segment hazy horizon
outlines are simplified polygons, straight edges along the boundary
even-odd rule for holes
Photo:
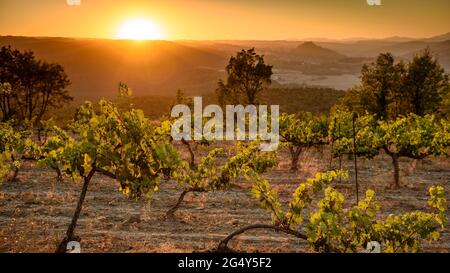
[[[37,1],[18,0],[0,2],[0,36],[59,37],[93,39],[115,39],[129,35],[135,39],[158,39],[172,41],[185,40],[293,40],[328,39],[332,40],[365,39],[380,39],[395,36],[413,38],[425,38],[447,33],[450,29],[447,12],[450,8],[450,1],[443,0],[421,1],[396,1],[382,0],[382,6],[369,6],[366,0],[336,1],[329,0],[315,1],[276,1],[262,0],[257,2],[246,0],[234,0],[230,1],[220,0],[211,1],[177,0],[168,1],[134,0],[130,1],[104,0],[81,0],[79,5],[68,5],[68,0],[45,0]],[[145,37],[137,37],[139,33],[130,33],[129,29],[137,25],[150,30]],[[127,29],[127,22],[139,20],[139,22]]]
[[[396,35],[375,38],[373,37],[348,37],[336,39],[332,38],[322,37],[314,37],[279,39],[143,39],[136,42],[144,41],[142,42],[155,41],[199,41],[197,42],[205,41],[209,41],[213,42],[218,41],[268,41],[272,42],[283,41],[289,42],[316,41],[328,41],[347,42],[363,40],[381,40],[393,38],[401,38],[414,40],[427,39],[446,34],[450,34],[450,31],[445,31],[445,32],[430,36],[425,36],[415,37]],[[0,37],[16,37],[39,38],[59,38],[63,39],[92,40],[101,40],[124,41],[135,41],[137,40],[129,39],[108,38],[102,37],[89,37],[61,36],[52,36],[36,35],[32,36],[28,35],[22,35],[0,34]]]
[[[144,0],[121,1],[117,0],[0,0],[0,46],[9,46],[22,51],[32,50],[38,59],[61,64],[73,82],[71,88],[78,97],[87,97],[93,94],[113,94],[118,81],[125,81],[139,94],[171,94],[181,87],[188,94],[210,93],[216,89],[218,79],[224,79],[224,68],[230,57],[240,50],[253,47],[274,67],[273,86],[285,86],[294,87],[306,85],[346,90],[359,82],[358,76],[363,65],[371,61],[382,52],[390,52],[399,60],[407,60],[428,46],[432,50],[446,71],[450,71],[450,56],[449,52],[450,24],[447,13],[450,8],[450,0],[419,1],[415,0],[381,0],[381,6],[369,5],[367,0],[310,0],[168,0],[164,1]],[[316,45],[312,48],[302,48],[301,43],[312,40]]]

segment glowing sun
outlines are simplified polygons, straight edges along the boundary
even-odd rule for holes
[[[119,29],[117,33],[117,39],[134,40],[160,40],[164,38],[159,27],[155,24],[148,20],[142,19],[133,19],[122,24]]]

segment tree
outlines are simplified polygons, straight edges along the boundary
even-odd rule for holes
[[[67,89],[70,82],[62,67],[58,64],[49,63],[36,59],[32,51],[22,52],[13,49],[9,46],[7,47],[3,46],[0,51],[0,82],[3,86],[0,90],[0,108],[3,121],[9,120],[14,117],[16,121],[29,120],[33,120],[37,124],[47,112],[49,108],[58,108],[65,104],[70,102],[73,98],[69,96]]]
[[[271,84],[272,66],[270,65],[266,65],[264,61],[264,56],[256,54],[255,49],[252,48],[248,50],[242,50],[230,58],[229,63],[226,67],[227,77],[226,82],[220,80],[216,91],[220,102],[223,105],[227,103],[236,104],[256,104],[258,95],[263,89],[265,84]]]
[[[395,64],[394,57],[389,53],[382,53],[377,57],[376,61],[362,67],[361,74],[361,84],[351,89],[344,98],[344,104],[348,106],[352,109],[366,112],[377,115],[381,119],[386,119],[389,117],[390,109],[390,104],[392,103],[393,95],[399,87],[399,79],[400,79],[404,69],[403,63]]]
[[[438,60],[434,57],[429,49],[425,49],[421,54],[416,55],[408,65],[399,96],[402,101],[407,101],[407,108],[401,113],[404,114],[413,113],[420,116],[427,114],[434,114],[439,109],[444,97],[450,93],[450,88],[449,75],[445,73],[445,70],[439,65]]]
[[[444,95],[442,102],[440,106],[439,113],[440,115],[447,118],[448,119],[450,119],[450,92],[446,94],[448,95]]]
[[[280,137],[285,146],[287,146],[290,152],[291,158],[291,170],[298,170],[298,161],[301,153],[304,149],[308,149],[314,146],[327,144],[328,126],[327,116],[315,116],[307,111],[296,115],[283,113],[280,117],[279,121],[280,127]]]
[[[208,141],[203,137],[199,140],[195,140],[194,133],[195,135],[195,129],[194,114],[191,117],[191,139],[189,140],[185,139],[181,139],[181,143],[187,148],[189,155],[189,165],[191,169],[195,169],[197,166],[195,157],[194,148],[198,147],[198,145],[205,146],[210,145],[212,141]],[[181,105],[179,104],[187,105],[191,111],[191,114],[194,110],[194,103],[192,98],[186,97],[182,90],[177,90],[176,98],[174,103],[171,108],[172,108],[176,105]],[[172,118],[169,113],[168,115],[163,116],[162,120],[172,123],[175,122],[176,118]],[[207,118],[203,118],[202,121],[204,124],[207,120]],[[172,138],[172,136],[169,137]]]
[[[333,141],[333,155],[350,154],[354,152],[353,143],[353,137],[355,137],[356,147],[356,154],[370,159],[374,158],[382,150],[391,157],[393,166],[393,187],[400,187],[400,180],[399,175],[400,171],[399,160],[402,156],[413,159],[422,159],[430,155],[441,156],[439,155],[450,156],[450,122],[445,119],[437,120],[434,115],[426,115],[423,117],[413,114],[403,117],[399,117],[394,120],[380,121],[373,115],[366,115],[357,117],[355,121],[355,127],[356,135],[353,134],[352,125],[353,113],[341,111],[334,113],[334,117],[330,123],[329,134]],[[339,135],[337,129],[338,125],[340,129]]]
[[[437,156],[441,155],[450,156],[450,121],[442,119],[437,121],[433,115],[426,115],[423,117],[413,114],[411,114],[406,117],[398,118],[394,121],[379,123],[379,146],[392,158],[392,162],[394,169],[394,187],[400,187],[399,170],[399,157],[407,157],[413,159],[423,159],[428,156],[433,155]]]
[[[394,57],[389,53],[383,53],[378,56],[375,62],[363,66],[361,72],[361,85],[354,88],[344,99],[357,100],[356,104],[363,108],[371,114],[376,114],[381,119],[388,119],[390,110],[389,108],[392,101],[392,95],[399,89],[399,85],[403,69],[403,63],[395,64]],[[358,95],[352,98],[356,94]]]
[[[361,71],[361,84],[349,89],[341,102],[350,110],[362,115],[366,113],[375,114],[380,119],[394,119],[400,116],[405,116],[412,113],[422,116],[435,113],[440,109],[445,113],[445,101],[450,91],[449,75],[445,71],[439,64],[437,59],[433,56],[429,49],[425,49],[422,53],[415,56],[411,62],[405,63],[401,62],[395,63],[393,56],[389,53],[381,54],[377,57],[376,61],[368,65],[364,65]]]
[[[439,239],[440,230],[445,228],[446,222],[447,204],[444,186],[434,186],[429,189],[430,196],[428,202],[433,211],[429,213],[416,211],[399,215],[390,215],[383,220],[377,214],[381,206],[375,201],[375,191],[367,190],[365,199],[359,201],[357,205],[344,210],[344,196],[333,188],[330,184],[338,178],[348,178],[347,172],[339,171],[331,171],[319,174],[298,185],[286,207],[284,206],[277,194],[276,190],[272,188],[268,180],[264,179],[255,179],[252,185],[252,194],[259,203],[272,217],[272,224],[256,224],[243,227],[229,235],[219,243],[218,251],[229,251],[228,244],[235,236],[254,229],[270,229],[288,234],[309,242],[313,249],[320,252],[358,252],[363,250],[369,241],[378,241],[384,246],[386,252],[419,252],[422,240],[435,240]],[[315,207],[311,206],[317,196],[323,196],[317,203]],[[309,209],[309,213],[305,212]]]
[[[58,128],[53,131],[55,135],[48,138],[43,148],[43,159],[40,160],[40,164],[51,166],[57,163],[66,175],[75,178],[82,178],[84,182],[75,211],[65,237],[58,247],[57,252],[65,252],[67,242],[80,239],[75,234],[75,229],[90,182],[95,174],[105,175],[120,182],[120,192],[131,198],[138,198],[143,195],[149,196],[158,189],[158,185],[161,178],[171,174],[166,170],[174,170],[179,162],[178,154],[167,139],[167,133],[171,129],[164,124],[157,126],[151,124],[141,110],[132,109],[124,111],[118,109],[115,104],[102,99],[95,108],[91,102],[86,102],[80,106],[70,127],[72,132],[70,134]]]
[[[174,171],[173,175],[177,181],[184,189],[177,202],[165,215],[171,218],[184,200],[185,195],[191,192],[206,192],[220,190],[225,190],[231,187],[234,180],[241,176],[245,177],[249,181],[255,176],[263,173],[277,164],[275,152],[261,152],[257,142],[243,143],[238,142],[235,155],[230,158],[224,163],[220,164],[220,157],[225,155],[223,149],[214,149],[209,152],[207,156],[203,158],[196,168],[193,169],[188,167],[187,164],[180,164],[178,169]]]

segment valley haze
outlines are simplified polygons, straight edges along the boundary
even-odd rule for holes
[[[237,40],[197,41],[183,40],[167,41],[161,40],[145,41],[42,37],[0,36],[0,46],[10,46],[21,51],[30,50],[40,59],[61,64],[71,80],[70,93],[79,101],[104,97],[111,98],[115,96],[118,82],[124,82],[133,88],[136,96],[173,96],[178,89],[183,89],[187,95],[200,95],[214,93],[218,80],[225,77],[224,69],[230,57],[240,50],[254,47],[259,54],[264,54],[267,63],[274,66],[274,71],[272,87],[318,86],[345,90],[358,83],[360,71],[363,64],[371,62],[379,53],[390,52],[400,60],[408,60],[425,48],[429,47],[446,70],[450,72],[450,32],[442,35],[422,39],[398,37],[391,37],[383,39],[341,40],[322,39],[301,41],[289,40],[264,41],[260,40]]]

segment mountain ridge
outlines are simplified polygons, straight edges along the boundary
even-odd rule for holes
[[[295,48],[291,52],[296,59],[298,60],[312,62],[322,62],[333,61],[345,58],[346,56],[335,51],[318,45],[311,41],[306,41]]]

